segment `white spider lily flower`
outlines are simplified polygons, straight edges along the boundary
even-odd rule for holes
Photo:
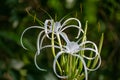
[[[51,39],[48,35],[50,32],[51,34],[53,30],[54,31],[54,34],[58,36],[59,34],[60,36],[65,37],[61,35],[64,35],[66,33],[62,32],[67,29],[68,28],[69,28],[73,27],[78,29],[78,33],[76,38],[78,38],[79,37],[81,32],[84,32],[81,27],[81,22],[76,18],[71,18],[67,19],[67,20],[62,23],[64,24],[61,24],[63,19],[62,19],[58,22],[59,21],[54,22],[53,20],[46,20],[45,25],[45,32],[48,38]],[[66,24],[70,21],[77,21],[78,25],[68,25]],[[42,38],[40,45],[40,47],[42,47],[43,39],[45,38]],[[37,48],[39,45],[39,40],[40,36],[39,35],[38,39],[37,43],[38,41],[37,46],[38,44]],[[39,49],[38,54],[40,53],[39,50],[40,52],[40,48],[37,49]],[[48,25],[48,23],[49,23],[49,24]],[[53,28],[54,28],[55,29],[53,29]],[[56,37],[55,36],[55,38],[56,38]]]
[[[83,32],[83,30],[81,28],[81,24],[79,20],[75,18],[71,18],[67,19],[65,22],[64,21],[62,25],[61,23],[63,19],[62,19],[58,22],[54,22],[54,20],[50,19],[51,20],[46,20],[44,24],[44,27],[38,26],[33,26],[26,28],[23,32],[21,36],[21,39],[20,39],[22,47],[25,49],[28,49],[24,46],[23,41],[23,37],[26,31],[30,29],[37,28],[43,30],[38,34],[37,41],[37,51],[34,57],[34,61],[37,68],[42,71],[46,71],[46,70],[41,68],[37,65],[37,61],[36,60],[38,55],[40,55],[40,52],[43,48],[52,47],[52,45],[42,46],[43,40],[44,42],[45,37],[49,38],[51,41],[51,37],[49,35],[50,33],[54,33],[57,37],[59,35],[64,38],[65,36],[64,35],[68,36],[63,32],[66,28],[67,29],[73,27],[73,28],[77,28],[78,29],[78,33],[76,38],[78,38],[81,32]],[[70,21],[77,21],[78,25],[70,25],[66,24]],[[54,46],[54,47],[58,48],[62,50],[60,47],[56,46]],[[56,38],[55,36],[54,38]]]
[[[57,74],[56,69],[56,63],[59,57],[63,54],[70,54],[70,55],[78,57],[82,62],[84,67],[85,73],[85,80],[89,79],[88,78],[88,72],[86,71],[94,71],[98,69],[100,67],[101,63],[101,58],[99,52],[98,54],[98,50],[96,44],[90,41],[86,41],[81,43],[81,44],[76,43],[78,42],[71,41],[73,42],[69,41],[69,40],[65,34],[61,36],[64,36],[64,40],[67,42],[66,46],[63,47],[62,51],[58,52],[54,60],[53,65],[53,69],[57,77],[62,78],[66,78],[69,76],[59,76],[61,75]],[[95,59],[97,56],[99,60],[97,67],[96,67],[92,69],[88,68],[86,65],[84,58],[90,60]],[[76,54],[80,51],[82,51],[83,50],[87,50],[91,51],[95,53],[95,56],[93,57],[88,57],[84,55]],[[86,47],[82,47],[87,44],[91,44],[95,47],[94,48]]]
[[[52,38],[48,35],[53,32],[54,29],[54,34],[56,35],[60,35],[58,34],[63,35],[63,31],[68,28],[73,27],[78,29],[78,33],[76,38],[78,38],[82,30],[83,33],[83,30],[81,28],[81,24],[79,20],[75,18],[70,18],[68,19],[64,22],[63,23],[62,25],[61,22],[63,19],[62,19],[58,22],[54,22],[54,20],[50,19],[52,20],[46,20],[44,24],[44,27],[38,26],[32,26],[25,29],[22,34],[21,37],[20,41],[23,48],[26,49],[28,49],[24,46],[23,41],[23,36],[27,30],[35,28],[43,29],[42,30],[38,35],[37,40],[37,53],[39,54],[40,53],[40,49],[42,46],[43,41],[45,37],[46,36],[50,39]],[[66,24],[70,21],[77,21],[78,22],[78,26],[76,25],[68,25]],[[46,33],[43,35],[44,37],[41,37],[43,33]]]
[[[48,32],[52,32],[52,31],[54,27],[54,32],[55,34],[63,32],[64,30],[68,28],[73,27],[78,29],[78,33],[76,38],[78,38],[80,36],[81,30],[83,32],[82,28],[81,27],[81,22],[76,18],[70,18],[66,20],[65,20],[62,25],[62,21],[64,19],[62,19],[59,21],[54,22],[54,20],[46,20],[45,23],[45,32],[47,33]],[[70,21],[75,21],[79,24],[77,25],[68,25],[66,24]]]
[[[73,44],[68,44],[68,46],[64,46],[64,48],[61,49],[62,48],[56,45],[53,46],[52,45],[46,45],[46,46],[39,45],[42,47],[40,48],[40,52],[42,49],[44,49],[44,48],[48,48],[48,47],[54,47],[54,48],[57,48],[61,50],[65,50],[64,48],[66,48],[67,51],[66,52],[68,51],[69,52],[69,50],[72,50],[73,48],[70,48],[72,45],[76,46],[76,45],[74,45],[74,42],[72,42]],[[42,54],[39,52],[39,54],[38,54],[38,52],[36,52],[35,56],[34,56],[34,62],[35,62],[35,65],[38,69],[42,71],[48,71],[46,69],[43,69],[39,67],[36,60],[37,60],[37,57],[38,55]],[[68,40],[67,35],[63,32],[59,34],[63,37],[63,39],[65,40],[65,42],[68,42],[69,43],[70,41]],[[43,41],[45,37],[45,35],[43,36],[43,38],[41,39],[41,43],[40,44],[42,44]],[[76,47],[78,49],[79,46],[78,47]],[[69,50],[67,50],[67,49],[69,49]],[[38,44],[39,44],[39,41]],[[68,47],[68,48],[67,47]]]
[[[45,48],[52,47],[57,48],[61,50],[65,48],[60,49],[62,48],[61,47],[54,45],[55,46],[51,45],[42,46],[43,41],[46,35],[44,35],[41,40],[40,45],[39,51],[40,51]],[[37,60],[37,56],[41,54],[40,52],[36,52],[35,56],[34,57],[34,61],[37,68],[42,71],[48,71],[45,69],[43,69],[39,67],[36,60]],[[64,32],[58,33],[54,32],[57,34],[60,34],[66,42],[70,42],[69,41],[66,34]],[[39,39],[41,35],[42,31],[38,36],[38,39],[37,44],[39,44]],[[58,21],[55,25],[59,25]],[[59,31],[57,29],[59,28],[57,28],[54,30]],[[47,32],[49,35],[50,32],[51,31]],[[49,37],[48,35],[49,39],[52,39]],[[39,48],[39,45],[38,46]]]

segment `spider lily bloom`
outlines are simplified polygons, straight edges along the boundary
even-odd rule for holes
[[[43,41],[45,37],[46,36],[50,39],[52,40],[52,39],[48,34],[53,32],[57,37],[59,42],[60,38],[59,40],[59,35],[64,38],[64,35],[68,36],[63,32],[63,31],[68,28],[73,27],[78,29],[79,30],[76,38],[78,38],[78,36],[79,36],[82,31],[83,33],[83,30],[81,28],[81,24],[79,20],[75,18],[70,18],[68,19],[61,25],[62,18],[60,21],[61,22],[53,22],[53,20],[46,20],[45,25],[45,33],[47,34],[42,37],[41,42],[39,42],[41,34],[38,35],[37,44],[38,49],[39,49],[38,52],[36,53],[39,53],[35,55],[35,59],[34,59],[36,67],[40,70],[45,71],[45,69],[41,69],[37,64],[36,59],[37,55],[40,55],[40,49],[41,51],[44,47],[45,48],[49,46],[50,48],[50,46],[53,47],[55,46],[57,48],[59,47],[55,45],[52,45],[42,46]],[[78,22],[78,26],[76,25],[67,25],[66,27],[67,22],[71,21],[74,20]],[[40,48],[39,48],[39,44],[40,44]],[[56,38],[55,36],[54,38]]]
[[[65,34],[63,31],[68,28],[69,28],[73,27],[78,29],[78,33],[76,38],[78,38],[80,34],[81,30],[83,33],[83,30],[81,28],[81,24],[79,20],[75,18],[71,18],[67,19],[65,22],[64,21],[62,25],[61,23],[62,19],[58,22],[54,22],[54,20],[50,19],[52,20],[46,20],[44,24],[44,27],[38,26],[32,26],[28,28],[26,28],[23,32],[21,36],[21,44],[24,49],[28,49],[24,46],[23,41],[23,37],[25,33],[27,30],[35,28],[42,29],[42,31],[38,34],[37,41],[37,51],[35,56],[35,60],[38,54],[39,55],[40,54],[40,50],[44,48],[43,47],[46,47],[44,46],[42,47],[42,44],[45,37],[47,36],[47,38],[51,39],[49,40],[53,39],[49,36],[50,33],[54,33],[58,38],[60,41],[59,35],[63,36],[61,35]],[[70,21],[77,21],[78,25],[68,25],[66,24]],[[37,65],[37,64],[35,61],[36,65]],[[56,38],[55,36],[54,39]],[[53,47],[52,45],[51,47]]]
[[[53,65],[53,69],[57,77],[65,79],[66,78],[68,78],[68,76],[62,76],[57,73],[56,68],[56,62],[57,62],[59,57],[63,54],[67,54],[71,55],[80,59],[84,67],[85,75],[85,80],[89,79],[88,78],[88,71],[94,71],[100,67],[101,62],[101,58],[98,52],[98,50],[96,44],[90,41],[86,41],[79,44],[77,43],[79,42],[69,41],[69,40],[66,35],[62,35],[64,36],[64,39],[66,42],[67,43],[65,47],[64,45],[62,51],[58,52],[54,60]],[[92,60],[96,58],[97,56],[99,60],[99,61],[98,65],[94,68],[92,69],[88,68],[84,59]],[[81,51],[83,50],[85,50],[83,51],[87,50],[91,51],[95,53],[95,56],[91,57],[86,57],[88,56],[77,54]],[[94,48],[86,47],[82,47],[85,46],[87,44],[91,44],[95,47]]]
[[[50,19],[52,20],[46,20],[44,24],[44,27],[40,26],[32,26],[25,29],[22,34],[21,37],[20,41],[23,48],[26,49],[28,49],[24,46],[23,41],[23,36],[27,30],[35,28],[42,29],[42,31],[38,34],[37,43],[37,49],[38,53],[37,51],[38,55],[40,53],[40,49],[42,45],[43,41],[46,35],[50,40],[52,38],[48,35],[53,32],[55,33],[53,34],[60,35],[58,34],[62,35],[62,32],[66,29],[72,27],[74,27],[78,29],[79,31],[77,37],[78,39],[78,35],[79,37],[81,30],[83,33],[83,30],[81,28],[81,24],[79,20],[75,18],[70,18],[68,19],[61,25],[61,21],[63,20],[60,20],[60,22],[54,22],[54,20]],[[78,26],[76,25],[67,25],[66,27],[67,22],[72,21],[73,20],[78,22]],[[41,34],[45,33],[43,36],[42,38],[41,36],[43,35]],[[41,38],[41,39],[40,41],[40,36]],[[54,32],[53,30],[54,27]]]
[[[45,32],[47,33],[49,31],[48,28],[50,28],[50,32],[53,30],[54,27],[54,34],[61,34],[65,29],[73,27],[77,28],[79,30],[77,36],[76,37],[77,39],[80,35],[81,31],[83,32],[83,30],[82,30],[80,21],[76,18],[71,18],[67,19],[67,20],[62,23],[64,24],[61,24],[63,19],[62,19],[58,22],[53,22],[54,24],[49,26],[50,27],[46,27],[49,25],[47,25],[49,21],[51,23],[51,25],[53,20],[47,20],[45,24]],[[68,25],[66,24],[70,21],[77,21],[78,25]],[[53,28],[52,29],[52,27],[53,27]],[[48,30],[48,31],[47,32],[47,30]]]

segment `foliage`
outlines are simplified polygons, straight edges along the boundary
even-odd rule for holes
[[[52,53],[48,50],[44,50],[45,55],[48,55],[46,56],[42,55],[42,59],[40,56],[39,60],[39,64],[42,66],[43,63],[45,67],[49,69],[48,72],[44,72],[38,71],[33,63],[35,51],[36,51],[35,47],[36,44],[34,43],[36,40],[35,36],[37,35],[39,31],[38,30],[34,30],[27,33],[25,40],[25,44],[29,47],[30,51],[26,51],[21,47],[20,42],[20,36],[23,30],[28,27],[32,25],[39,25],[39,23],[32,17],[26,12],[26,8],[31,8],[31,13],[42,21],[44,22],[45,18],[49,19],[49,16],[42,10],[40,9],[43,9],[49,13],[54,19],[59,21],[62,17],[69,14],[69,17],[75,17],[79,19],[81,21],[83,29],[85,25],[85,21],[88,20],[88,30],[87,35],[89,40],[93,41],[97,44],[99,44],[99,39],[101,35],[101,33],[104,33],[104,41],[103,47],[101,52],[102,60],[102,64],[99,70],[96,71],[89,74],[90,75],[89,80],[119,80],[120,78],[120,49],[119,51],[120,45],[120,40],[119,36],[120,36],[119,32],[120,28],[119,26],[120,18],[120,1],[118,0],[73,0],[74,1],[71,7],[70,5],[72,0],[4,0],[0,0],[0,9],[1,7],[0,14],[0,80],[58,80],[52,72],[52,62],[53,62],[52,58],[53,56],[46,54],[47,52]],[[69,34],[74,35],[75,35],[76,31],[70,30]],[[29,41],[33,42],[31,45]],[[71,38],[72,40],[72,35]]]

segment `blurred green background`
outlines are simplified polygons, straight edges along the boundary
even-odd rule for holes
[[[82,23],[82,27],[84,30],[85,21],[88,20],[88,26],[87,39],[92,41],[99,45],[99,40],[102,33],[104,33],[104,41],[102,50],[101,54],[102,60],[102,64],[100,68],[96,71],[89,74],[89,80],[120,80],[120,0],[0,0],[0,80],[58,80],[54,74],[52,70],[52,55],[48,53],[44,53],[40,59],[38,64],[45,66],[49,70],[46,72],[42,72],[38,70],[37,69],[34,64],[34,56],[36,49],[36,44],[35,44],[38,31],[39,30],[31,30],[26,34],[25,41],[25,45],[29,47],[29,51],[25,50],[21,47],[20,40],[20,36],[22,32],[24,29],[33,25],[40,25],[29,15],[28,15],[25,9],[27,8],[31,8],[31,13],[44,22],[46,20],[44,19],[49,19],[49,17],[44,11],[40,10],[43,9],[49,13],[54,19],[59,20],[66,15],[70,14],[69,17],[74,17],[78,18],[81,22]]]

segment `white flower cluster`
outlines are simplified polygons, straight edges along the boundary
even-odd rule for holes
[[[58,22],[54,22],[54,20],[50,19],[52,20],[46,20],[44,24],[44,27],[38,26],[32,26],[28,28],[26,28],[23,32],[21,36],[21,43],[23,48],[26,49],[28,49],[24,46],[23,41],[23,36],[27,30],[34,28],[42,29],[42,31],[38,34],[37,41],[37,50],[35,56],[35,64],[38,69],[42,71],[46,71],[46,70],[41,68],[37,65],[36,58],[41,53],[40,51],[45,48],[52,47],[60,49],[60,50],[55,56],[54,62],[53,63],[53,67],[54,73],[55,73],[57,77],[62,78],[68,78],[68,76],[66,75],[64,76],[63,74],[62,76],[58,74],[56,70],[56,66],[58,59],[62,54],[66,54],[71,55],[78,58],[82,63],[84,68],[85,76],[85,80],[89,79],[88,78],[88,71],[93,71],[99,68],[101,63],[101,58],[99,52],[98,54],[98,49],[95,43],[90,41],[84,41],[79,44],[79,40],[75,42],[76,41],[70,41],[67,35],[64,31],[65,30],[72,27],[78,29],[78,33],[76,37],[74,37],[78,39],[80,37],[81,31],[84,35],[84,32],[82,28],[81,29],[81,24],[79,20],[75,18],[70,18],[66,20],[62,23],[62,20],[61,20]],[[59,47],[58,45],[48,45],[42,46],[43,40],[44,42],[45,37],[46,37],[51,40],[55,40],[55,38],[58,38],[58,42],[60,42],[60,36],[63,39],[66,44],[67,45],[64,45],[60,43]],[[86,64],[85,59],[90,60],[92,60],[96,58],[97,56],[98,58],[98,65],[94,68],[88,68]],[[95,54],[93,57],[89,57],[83,54],[84,55],[77,54],[81,51],[85,51],[86,50],[91,51],[95,53]],[[75,21],[79,24],[77,25],[70,25],[72,24],[68,25],[67,23],[71,21]],[[88,44],[91,44],[94,47],[90,48],[92,47],[82,47]],[[56,36],[54,37],[49,37],[50,33],[54,34]]]

